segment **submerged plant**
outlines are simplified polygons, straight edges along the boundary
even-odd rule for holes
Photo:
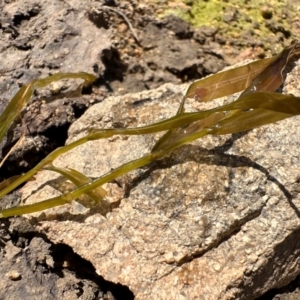
[[[44,169],[58,172],[76,185],[74,191],[33,204],[10,208],[0,211],[0,217],[7,217],[35,212],[61,205],[68,203],[84,194],[97,201],[101,201],[105,198],[106,192],[101,186],[131,171],[146,165],[161,158],[175,149],[194,140],[209,134],[218,135],[240,132],[254,128],[300,114],[300,97],[280,94],[275,92],[282,84],[284,79],[282,74],[286,66],[296,55],[300,54],[300,43],[294,42],[275,57],[265,59],[213,75],[195,82],[190,85],[181,103],[176,115],[163,121],[146,126],[134,128],[108,129],[91,130],[89,134],[67,145],[55,150],[27,173],[4,180],[0,185],[0,197],[2,197],[33,177],[38,172]],[[106,138],[116,135],[136,135],[150,134],[157,132],[166,132],[155,144],[151,152],[138,159],[131,161],[96,179],[92,180],[83,174],[73,169],[53,167],[52,163],[58,156],[90,140]],[[92,84],[96,78],[92,74],[82,73],[63,73],[51,76],[44,79],[36,80],[21,88],[8,105],[0,118],[0,140],[2,140],[13,121],[30,99],[35,89],[44,87],[53,82],[66,78],[79,78],[84,80],[84,85]],[[185,100],[192,97],[201,102],[205,102],[241,91],[243,91],[237,100],[229,104],[205,111],[193,112],[184,112]]]

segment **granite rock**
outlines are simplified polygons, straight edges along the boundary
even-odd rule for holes
[[[35,226],[53,242],[67,244],[78,254],[93,264],[99,274],[107,280],[127,285],[138,300],[147,299],[253,299],[273,288],[284,286],[300,273],[299,263],[300,242],[298,238],[300,231],[300,208],[299,186],[300,164],[299,153],[300,117],[295,117],[243,133],[215,137],[209,136],[184,146],[146,168],[134,171],[104,186],[108,192],[107,200],[111,209],[104,215],[98,205],[84,200],[28,216]],[[176,86],[172,84],[166,84],[157,89],[116,97],[109,97],[103,102],[93,106],[77,121],[70,127],[68,143],[86,135],[91,128],[134,127],[152,123],[175,115],[187,85]],[[160,134],[140,136],[117,136],[107,139],[91,141],[58,158],[55,162],[56,166],[74,168],[92,178],[98,177],[128,161],[138,158],[150,151]],[[35,181],[28,182],[22,190],[23,203],[32,203],[62,193],[58,188],[61,178],[49,170],[38,173]],[[283,92],[300,96],[298,81],[300,70],[300,61],[287,76]],[[191,99],[186,107],[191,111],[202,107]],[[214,104],[222,104],[229,99],[219,99]],[[205,104],[202,108],[208,108],[211,104]]]

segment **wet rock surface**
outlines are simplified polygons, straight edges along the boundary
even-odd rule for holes
[[[197,298],[202,287],[198,276],[204,276],[202,284],[218,281],[212,290],[206,290],[208,299],[238,297],[248,299],[245,295],[259,296],[268,289],[285,285],[297,275],[299,268],[294,254],[298,251],[297,238],[298,222],[293,217],[287,189],[296,198],[297,186],[286,178],[287,190],[267,176],[268,172],[278,175],[274,165],[283,166],[294,176],[297,172],[284,161],[276,158],[290,142],[279,134],[276,138],[266,130],[260,129],[249,135],[219,138],[184,147],[148,170],[137,171],[108,186],[111,207],[108,220],[102,218],[99,206],[90,206],[84,214],[76,212],[79,207],[57,209],[32,218],[30,223],[22,218],[2,223],[0,269],[4,277],[0,282],[3,299],[31,298],[42,294],[48,299],[134,299],[148,299],[154,295],[158,299],[173,299],[180,294],[185,299]],[[238,42],[227,44],[227,37],[211,26],[193,28],[177,17],[171,16],[159,19],[154,16],[157,6],[137,1],[42,1],[6,1],[0,3],[0,36],[1,62],[0,71],[1,111],[20,86],[32,80],[59,72],[74,72],[83,71],[95,74],[99,78],[93,88],[83,91],[83,96],[76,90],[80,82],[67,81],[36,92],[28,107],[21,112],[2,146],[2,158],[25,132],[25,139],[15,150],[1,169],[1,179],[28,170],[55,148],[85,133],[82,127],[70,126],[92,105],[103,102],[99,108],[103,113],[102,127],[135,126],[153,122],[176,112],[182,92],[186,87],[165,86],[159,91],[106,99],[110,94],[115,96],[156,88],[168,82],[176,84],[191,81],[220,70],[225,66],[247,58],[263,57],[265,53],[259,40],[255,40],[250,32],[242,32]],[[71,163],[82,162],[76,168],[90,176],[95,177],[150,150],[157,136],[99,143],[84,150],[84,157],[71,156]],[[263,162],[263,169],[258,165],[263,156],[251,152],[246,158],[239,156],[245,153],[244,146],[233,146],[241,141],[252,146],[261,134],[268,142],[260,149],[269,149],[271,139],[274,147],[281,148],[273,151],[273,160]],[[0,202],[2,207],[14,205],[29,198],[16,192]],[[215,286],[227,276],[236,281],[223,295]],[[93,126],[99,126],[99,111],[86,113],[82,120],[94,120]],[[224,13],[225,22],[236,22],[234,10]],[[278,23],[268,20],[269,28],[276,33],[281,30]],[[274,198],[279,199],[286,216],[280,216]],[[286,37],[269,37],[272,43],[284,43]],[[254,248],[262,241],[274,249]],[[279,279],[275,274],[284,270],[290,271]],[[167,293],[166,286],[173,286],[175,294]],[[91,164],[89,158],[103,155],[103,160],[94,159]],[[38,177],[36,182],[30,182],[27,187],[41,184]],[[55,189],[51,187],[43,196],[50,196]],[[257,282],[263,278],[267,284],[261,287]],[[287,258],[286,264],[281,264],[279,256]],[[261,236],[256,234],[255,229],[265,231]],[[112,146],[117,153],[110,159]],[[294,121],[283,126],[294,128]],[[83,127],[87,130],[93,125],[86,123]],[[281,229],[284,233],[279,233],[280,223],[286,223]],[[89,247],[98,249],[98,256]],[[241,194],[246,201],[240,205]],[[165,106],[172,106],[173,110],[167,111]],[[210,217],[205,217],[210,211],[215,213]],[[229,252],[228,248],[235,248],[237,252]],[[49,175],[44,182],[54,179]],[[295,158],[289,158],[296,166]],[[115,261],[113,267],[108,261]]]

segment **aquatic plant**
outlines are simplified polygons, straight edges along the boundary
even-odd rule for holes
[[[100,204],[105,197],[106,192],[101,186],[127,173],[161,158],[175,149],[194,140],[209,134],[218,135],[234,133],[248,130],[300,114],[300,98],[292,95],[285,95],[274,92],[284,83],[283,72],[288,62],[292,61],[300,52],[300,44],[296,41],[276,56],[258,61],[213,75],[196,81],[190,85],[181,103],[176,115],[168,119],[146,126],[134,128],[120,128],[91,130],[86,136],[55,150],[51,153],[27,173],[4,180],[0,185],[0,197],[6,195],[23,183],[32,179],[37,172],[46,169],[59,173],[75,184],[76,188],[72,191],[59,196],[44,200],[38,203],[10,208],[0,211],[0,218],[36,212],[68,203],[85,194]],[[94,180],[73,169],[56,167],[51,164],[57,157],[78,146],[92,140],[107,138],[117,135],[143,135],[158,132],[166,132],[156,143],[151,152],[138,159],[129,162]],[[91,85],[96,79],[93,75],[85,73],[59,73],[43,79],[35,80],[21,88],[10,102],[0,117],[0,140],[2,140],[13,121],[29,101],[35,89],[41,88],[59,80],[77,78],[85,80],[83,85]],[[186,99],[193,97],[198,101],[204,102],[242,91],[243,91],[236,101],[213,109],[196,112],[185,112],[184,108]]]

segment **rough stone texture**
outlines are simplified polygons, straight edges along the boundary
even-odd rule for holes
[[[156,87],[165,82],[179,82],[197,78],[218,70],[230,62],[277,52],[277,47],[287,41],[280,32],[282,27],[270,22],[270,29],[278,33],[268,33],[268,42],[254,41],[251,31],[236,35],[237,42],[232,48],[230,36],[221,36],[217,28],[199,28],[195,30],[178,18],[171,16],[157,21],[155,16],[160,6],[148,7],[149,1],[124,0],[120,1],[43,0],[0,0],[0,43],[1,55],[0,78],[0,110],[21,85],[31,80],[61,71],[83,71],[93,72],[99,76],[99,86],[94,86],[92,96],[63,99],[61,92],[72,91],[73,86],[69,82],[57,83],[48,89],[36,93],[32,103],[21,115],[26,126],[18,126],[3,152],[7,152],[12,144],[29,128],[29,135],[18,150],[19,157],[13,154],[1,170],[0,177],[7,177],[30,168],[45,155],[65,141],[67,128],[88,105],[106,98],[107,91],[119,94]],[[152,165],[150,170],[139,170],[105,186],[109,193],[106,204],[102,206],[90,204],[85,197],[71,207],[62,207],[39,217],[41,227],[51,226],[45,220],[69,221],[70,239],[74,239],[70,228],[75,228],[80,236],[82,224],[93,224],[93,218],[99,219],[111,228],[111,244],[107,242],[108,237],[103,237],[104,247],[114,244],[114,233],[120,244],[116,244],[116,249],[100,259],[105,262],[101,268],[95,257],[96,242],[91,243],[92,250],[89,254],[82,234],[74,250],[91,260],[101,274],[111,273],[112,282],[130,282],[137,281],[135,291],[137,297],[142,297],[141,287],[149,285],[148,290],[163,283],[154,276],[144,276],[146,283],[139,285],[146,270],[154,267],[161,271],[166,266],[154,257],[161,257],[173,267],[168,278],[173,278],[179,267],[189,266],[231,237],[246,222],[260,212],[261,202],[254,201],[249,207],[249,212],[238,213],[236,224],[230,219],[224,223],[218,214],[212,217],[212,210],[224,214],[218,210],[229,202],[227,210],[235,212],[236,204],[244,187],[246,197],[263,197],[267,179],[242,184],[237,176],[232,178],[239,171],[253,167],[259,174],[266,171],[248,160],[240,160],[240,148],[233,147],[233,156],[229,156],[231,143],[243,135],[235,135],[232,140],[228,137],[213,139],[209,137],[197,143],[195,147],[187,146],[170,157]],[[33,287],[47,298],[51,298],[50,290],[60,280],[55,299],[100,298],[98,281],[87,282],[86,275],[78,279],[82,264],[70,275],[63,264],[56,270],[44,263],[40,264],[40,255],[53,255],[47,247],[53,244],[42,234],[43,242],[29,244],[33,236],[41,237],[33,230],[27,239],[26,248],[16,245],[15,236],[22,230],[21,226],[12,236],[7,238],[0,232],[0,264],[1,274],[9,274],[0,280],[0,298],[7,297],[8,293],[13,300],[26,296],[31,299],[35,294],[24,294],[24,287]],[[115,107],[110,110],[112,104],[102,103],[107,110],[102,120],[98,119],[99,112],[88,115],[94,126],[135,126],[174,114],[178,105],[176,87],[169,86],[160,92],[151,92],[114,99]],[[71,156],[73,166],[95,177],[149,150],[158,136],[143,138],[128,138],[136,143],[129,147],[126,139],[117,138],[101,143],[92,143],[91,150],[83,148],[81,154]],[[57,189],[73,187],[45,171],[39,179],[52,184],[34,196],[43,199],[60,193]],[[128,242],[140,252],[122,273],[113,275],[114,260],[123,268],[124,259],[116,252]],[[109,10],[109,5],[127,16],[139,37],[140,43],[136,43],[122,15]],[[1,206],[18,205],[17,193],[1,200]],[[276,161],[289,170],[290,166],[279,152],[269,151]],[[49,235],[56,244],[58,239],[67,240],[61,232],[65,228],[56,226],[58,237],[50,230]],[[299,19],[292,19],[287,11],[288,20],[294,24],[293,39],[298,35]],[[71,132],[70,139],[76,139],[76,134],[84,134],[80,130],[92,125],[80,126]],[[90,239],[98,234],[94,227],[91,234],[86,227],[82,232]],[[223,222],[216,235],[211,233],[215,225],[218,218]],[[5,254],[14,252],[18,253],[19,264],[17,269],[14,257]],[[100,215],[114,208],[107,222]],[[269,286],[280,286],[280,281],[276,278]],[[258,140],[255,135],[249,143],[250,148]],[[129,105],[122,106],[119,102],[127,98]],[[230,27],[240,31],[240,26],[230,23]],[[126,299],[123,289],[117,299]],[[130,268],[128,279],[123,280],[124,274]],[[287,276],[283,276],[287,281],[293,275],[293,271]],[[271,52],[265,47],[269,42],[272,46]],[[141,101],[132,105],[132,97]],[[297,91],[298,87],[290,87],[289,92]],[[160,296],[169,291],[162,287]],[[143,246],[143,240],[150,241],[148,246]],[[148,229],[140,233],[140,225]],[[145,221],[140,221],[141,216],[146,214]],[[279,9],[273,14],[283,15]],[[63,280],[56,275],[63,272]],[[277,146],[280,134],[274,141]],[[177,285],[173,292],[179,294]],[[289,242],[284,238],[283,247]],[[261,181],[262,191],[257,187]],[[94,159],[102,153],[104,157]],[[246,50],[239,47],[246,44]],[[142,193],[150,198],[145,200]],[[247,149],[246,157],[251,157]],[[110,255],[115,259],[105,259]],[[274,170],[276,164],[268,169]],[[124,207],[127,200],[130,205]],[[164,101],[165,108],[159,101]],[[211,236],[214,240],[206,241]],[[132,208],[133,212],[125,212]],[[227,198],[232,197],[231,203]]]
[[[154,9],[135,1],[123,1],[117,4],[113,1],[47,0],[40,3],[35,0],[0,1],[0,49],[2,62],[0,66],[0,112],[4,109],[5,105],[21,86],[32,80],[44,77],[59,72],[74,72],[83,71],[95,74],[98,78],[97,83],[93,88],[95,97],[76,97],[76,89],[80,83],[73,80],[55,83],[44,89],[37,90],[32,100],[11,128],[6,140],[2,144],[2,159],[25,132],[26,136],[4,164],[0,171],[0,180],[29,170],[50,152],[64,144],[66,139],[68,126],[76,119],[93,103],[100,102],[110,94],[121,94],[153,88],[167,82],[179,83],[195,79],[220,70],[228,63],[222,47],[218,43],[212,42],[211,37],[204,38],[200,45],[193,37],[193,30],[187,23],[175,16],[171,16],[158,20],[154,13]],[[127,18],[138,36],[138,40],[133,39],[132,31],[128,28]],[[236,58],[238,51],[230,54]]]
[[[52,72],[77,72],[81,71],[92,72],[96,64],[100,75],[105,68],[101,60],[101,54],[104,49],[109,49],[111,46],[109,31],[103,27],[98,28],[93,22],[88,19],[86,3],[79,1],[62,1],[40,2],[29,0],[23,1],[16,1],[6,4],[2,4],[2,10],[0,15],[1,27],[3,30],[3,35],[0,46],[2,62],[0,69],[0,75],[3,76],[14,71],[12,78],[1,82],[1,88],[2,96],[9,99],[19,88],[18,84],[23,84],[40,76],[45,76]],[[13,78],[23,78],[17,82]]]
[[[113,300],[115,299],[110,291],[102,292],[98,287],[104,285],[99,276],[93,276],[92,269],[87,272],[87,264],[79,257],[72,252],[71,248],[67,249],[65,245],[54,245],[45,241],[45,236],[42,235],[34,237],[35,229],[23,218],[16,218],[10,221],[7,220],[1,224],[0,259],[1,278],[0,283],[0,299],[10,300],[21,299],[59,299],[72,300],[77,299],[86,300],[90,299]]]
[[[137,299],[252,299],[273,288],[284,286],[299,274],[300,230],[300,217],[299,176],[300,172],[299,149],[300,117],[294,117],[277,123],[259,128],[246,133],[216,137],[209,136],[176,150],[170,155],[146,168],[135,171],[104,186],[109,191],[107,199],[112,205],[112,210],[104,217],[97,210],[97,205],[81,202],[35,214],[29,218],[53,243],[64,243],[71,246],[80,256],[92,262],[98,273],[108,280],[129,286]],[[187,86],[176,86],[168,84],[154,90],[117,97],[111,97],[89,109],[80,120],[74,123],[69,132],[69,142],[84,136],[90,128],[130,127],[140,126],[164,119],[175,114],[182,96]],[[91,141],[71,151],[55,161],[55,165],[72,167],[92,177],[97,177],[126,162],[141,156],[150,150],[159,135],[131,137],[114,137],[107,140]],[[22,190],[24,203],[31,203],[60,193],[52,182],[57,182],[58,176],[45,171],[38,174],[36,181],[29,182]],[[299,61],[286,80],[285,93],[293,93],[299,97],[298,79],[300,74]],[[200,106],[191,100],[188,106],[190,111]],[[220,104],[227,100],[221,99],[215,103]]]
[[[85,2],[79,1],[44,1],[27,0],[23,1],[0,1],[0,50],[1,54],[0,77],[0,111],[2,112],[6,104],[18,90],[21,86],[33,80],[60,72],[79,72],[84,71],[100,76],[104,74],[105,68],[102,58],[104,51],[110,52],[112,47],[111,38],[111,29],[103,26],[97,26],[89,18],[89,8]],[[23,120],[17,119],[1,148],[2,152],[1,159],[5,156],[20,137],[25,133],[31,137],[24,141],[20,146],[6,162],[0,172],[0,179],[5,178],[29,169],[36,164],[48,153],[52,151],[57,147],[64,144],[68,127],[95,99],[81,97],[80,102],[74,93],[80,82],[72,80],[52,84],[48,89],[39,90],[35,94],[34,101],[20,115]],[[62,93],[71,98],[63,102],[60,97]],[[32,136],[36,136],[34,143]],[[55,131],[59,128],[60,134]]]

